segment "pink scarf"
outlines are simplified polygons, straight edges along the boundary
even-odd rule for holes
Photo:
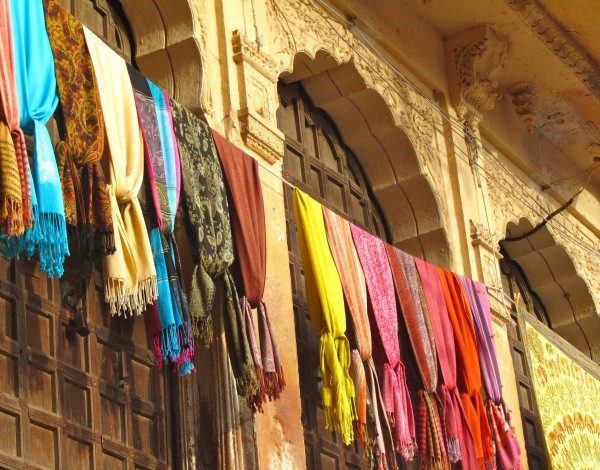
[[[462,404],[457,386],[457,371],[455,346],[452,328],[449,317],[444,296],[436,267],[418,258],[414,258],[420,276],[425,297],[430,316],[438,356],[443,379],[439,392],[443,408],[446,427],[448,456],[453,464],[461,460],[462,469],[479,469],[472,436]]]
[[[374,328],[377,332],[384,350],[378,362],[383,362],[383,387],[384,403],[394,434],[394,442],[396,450],[407,460],[412,460],[416,451],[415,428],[412,406],[406,383],[405,369],[400,357],[400,349],[398,335],[398,323],[396,302],[392,274],[388,261],[384,242],[351,223],[350,225],[354,241],[365,275],[374,321]]]

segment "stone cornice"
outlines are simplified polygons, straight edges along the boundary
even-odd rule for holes
[[[558,58],[573,71],[579,79],[596,97],[600,98],[600,67],[568,34],[560,25],[544,8],[537,0],[504,0],[512,9],[519,12],[529,26]]]

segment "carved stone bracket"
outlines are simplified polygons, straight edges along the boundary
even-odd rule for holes
[[[509,42],[507,38],[491,29],[488,25],[484,24],[466,31],[460,32],[449,38],[446,43],[446,51],[448,63],[449,80],[451,99],[460,119],[464,119],[471,113],[479,115],[486,111],[493,109],[495,103],[501,96],[497,89],[497,77],[503,72],[505,63],[509,50]]]
[[[512,103],[519,118],[525,125],[529,133],[531,133],[533,129],[536,116],[536,112],[538,108],[538,98],[535,86],[529,82],[518,82],[509,87],[509,91],[512,96]]]
[[[272,164],[282,158],[284,150],[284,135],[277,127],[276,112],[278,105],[277,85],[278,75],[272,58],[261,51],[255,43],[249,41],[236,30],[233,34],[233,58],[238,67],[239,88],[240,96],[240,108],[237,113],[240,124],[240,132],[246,146],[257,153],[268,162]]]

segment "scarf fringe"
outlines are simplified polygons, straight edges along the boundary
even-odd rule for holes
[[[211,315],[208,315],[203,318],[196,318],[193,324],[192,328],[194,335],[198,338],[200,343],[207,349],[212,343],[213,339],[213,321]]]
[[[148,304],[150,304],[158,298],[158,289],[156,276],[152,276],[138,283],[132,287],[125,287],[123,279],[115,278],[108,278],[105,282],[105,302],[109,304],[111,315],[123,315],[124,317],[142,314]]]
[[[23,212],[22,201],[13,199],[9,196],[7,196],[3,199],[0,211],[0,217],[2,221],[2,231],[9,236],[19,236],[24,232],[25,228],[23,222]]]
[[[240,376],[236,379],[236,388],[239,396],[243,397],[247,397],[256,394],[258,390],[259,385],[256,376],[256,372],[253,364],[249,363],[245,363],[241,365],[241,372]]]
[[[333,430],[341,434],[345,445],[350,445],[354,439],[353,422],[356,418],[356,411],[353,398],[349,397],[347,394],[345,383],[338,383],[335,387],[335,395],[331,387],[323,386],[322,391],[324,409],[326,421],[326,429]],[[336,397],[334,407],[333,400],[334,396]]]
[[[36,224],[40,233],[39,249],[40,265],[40,270],[46,272],[50,278],[55,277],[61,277],[64,271],[63,265],[65,257],[69,255],[69,251],[66,227],[66,221],[63,215],[51,213],[41,213],[38,218]]]
[[[71,239],[74,240],[78,250],[86,259],[91,260],[107,256],[115,253],[116,249],[114,235],[114,231],[102,232],[90,224],[85,224],[80,227],[69,225]]]

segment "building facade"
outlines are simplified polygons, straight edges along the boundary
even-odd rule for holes
[[[291,183],[403,251],[489,285],[505,401],[513,411],[526,469],[548,467],[517,310],[526,309],[592,361],[600,361],[600,169],[600,90],[600,44],[593,34],[600,7],[592,0],[567,5],[557,0],[494,0],[489,2],[438,0],[136,0],[66,0],[61,2],[155,83],[260,162],[267,226],[267,278],[265,296],[282,358],[287,385],[280,400],[266,405],[263,414],[252,415],[237,397],[221,325],[217,321],[213,348],[196,352],[197,374],[182,379],[154,367],[145,318],[110,318],[102,303],[101,281],[94,267],[72,261],[63,280],[48,281],[34,262],[1,263],[0,294],[3,332],[0,346],[5,372],[0,382],[0,463],[10,468],[182,468],[335,469],[368,468],[369,457],[359,445],[348,447],[325,427],[318,386],[318,338],[309,323],[291,201]],[[66,294],[79,296],[93,332],[83,339],[73,333],[63,299]],[[190,250],[184,232],[179,230],[180,251]]]

